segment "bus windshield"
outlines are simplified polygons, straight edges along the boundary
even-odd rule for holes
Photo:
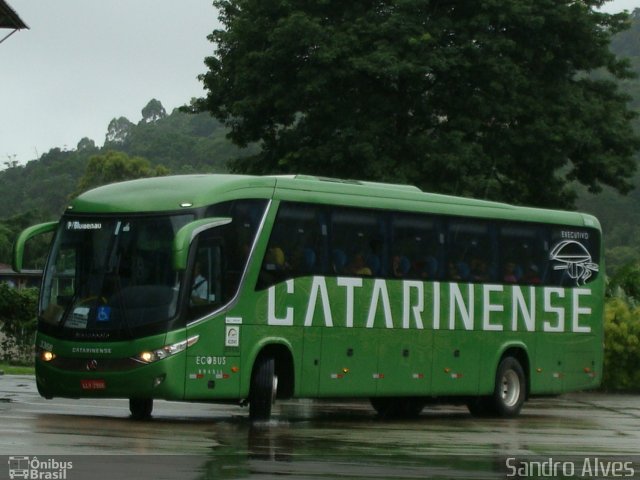
[[[166,325],[176,314],[183,273],[175,271],[172,266],[172,242],[176,232],[194,218],[189,214],[176,215],[118,217],[110,216],[91,216],[65,217],[59,226],[45,273],[40,305],[40,324],[50,331],[58,331],[77,338],[103,338],[131,336],[133,330]]]

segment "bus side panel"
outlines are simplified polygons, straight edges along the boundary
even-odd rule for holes
[[[378,346],[376,329],[333,327],[323,329],[322,336],[322,347],[319,388],[319,396],[325,397],[356,396],[374,396],[376,392],[378,361],[377,354]]]
[[[479,377],[480,351],[479,345],[482,340],[482,333],[474,331],[436,330],[433,336],[433,361],[431,394],[436,395],[458,395],[465,394],[474,395],[478,393]]]
[[[237,370],[240,364],[240,343],[229,345],[231,333],[230,329],[236,329],[236,339],[241,341],[244,326],[240,317],[228,314],[207,319],[188,327],[187,337],[191,338],[198,335],[198,341],[188,349],[185,377],[185,397],[189,400],[235,399],[239,397],[240,376]]]
[[[563,334],[555,334],[544,332],[538,332],[536,339],[536,354],[531,360],[530,394],[536,395],[541,394],[558,394],[562,392],[562,386],[564,351],[564,343]]]
[[[569,335],[563,346],[565,353],[565,360],[563,364],[563,391],[572,391],[597,387],[599,383],[599,376],[601,376],[601,369],[598,368],[598,359],[597,357],[598,349],[595,344],[597,340],[595,336],[591,335],[578,336],[574,335]]]
[[[378,334],[379,338],[377,375],[377,396],[422,396],[430,394],[432,377],[433,331],[429,330],[397,329],[380,329]]]
[[[323,327],[304,327],[302,362],[300,370],[300,377],[299,382],[296,382],[297,390],[296,396],[312,398],[318,395],[320,367],[322,355],[321,351],[322,343],[322,337]]]

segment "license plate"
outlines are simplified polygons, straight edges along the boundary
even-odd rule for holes
[[[106,382],[102,379],[88,379],[80,381],[82,390],[102,390],[106,389]]]

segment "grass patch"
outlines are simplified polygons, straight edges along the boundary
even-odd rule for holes
[[[4,374],[11,375],[34,375],[34,367],[31,365],[16,365],[9,363],[4,362],[0,362],[0,371],[4,372]]]

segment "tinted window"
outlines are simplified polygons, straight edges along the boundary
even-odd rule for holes
[[[190,276],[189,305],[189,319],[199,318],[221,307],[233,299],[237,291],[266,206],[267,201],[247,199],[220,203],[207,208],[206,217],[231,217],[231,223],[204,231],[196,239],[196,249]]]
[[[499,281],[505,283],[517,283],[537,285],[543,282],[549,251],[549,243],[547,239],[547,228],[540,225],[524,224],[515,224],[503,225],[499,228],[500,233],[498,241],[499,245]]]
[[[417,214],[399,214],[393,215],[391,222],[391,239],[392,237],[390,268],[389,267],[390,276],[394,278],[406,278],[430,280],[440,279],[442,268],[443,236],[440,232],[440,221],[435,217]]]
[[[331,263],[333,273],[341,275],[370,276],[385,276],[387,270],[384,260],[386,254],[383,215],[376,212],[358,209],[338,208],[332,211],[331,218]]]
[[[445,274],[445,278],[450,281],[475,282],[481,282],[496,281],[496,265],[490,226],[489,222],[483,221],[460,219],[449,220],[447,240],[447,264]]]
[[[263,288],[286,279],[306,275],[327,273],[327,229],[323,207],[312,204],[304,204],[283,202],[279,208],[262,265],[258,288]]]

